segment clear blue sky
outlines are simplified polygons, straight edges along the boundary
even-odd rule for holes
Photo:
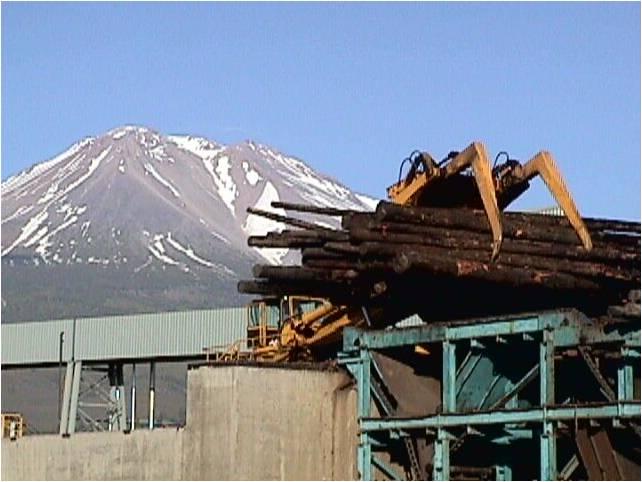
[[[554,153],[583,214],[640,220],[640,4],[452,4],[212,4],[95,3],[49,4],[2,3],[2,179],[30,165],[51,157],[85,135],[97,135],[122,124],[140,124],[167,133],[190,133],[229,143],[251,138],[292,154],[359,191],[383,198],[386,186],[395,181],[400,160],[417,147],[440,157],[475,140],[484,140],[492,154],[504,149],[523,161],[543,148]],[[515,207],[539,207],[554,204],[539,180]]]

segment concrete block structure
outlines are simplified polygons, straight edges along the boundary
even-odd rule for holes
[[[357,446],[356,392],[349,376],[342,372],[305,369],[260,368],[248,366],[205,366],[188,372],[187,421],[185,428],[165,428],[130,432],[76,433],[66,438],[56,435],[30,436],[14,441],[2,440],[2,480],[226,480],[252,479],[283,480],[320,480],[355,479]]]

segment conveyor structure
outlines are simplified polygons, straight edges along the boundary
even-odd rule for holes
[[[568,309],[393,329],[376,330],[345,328],[340,361],[356,380],[359,428],[358,471],[361,480],[421,478],[447,479],[640,480],[640,321],[607,321],[590,319],[577,310]],[[390,368],[395,363],[411,367],[412,378]],[[423,391],[422,384],[435,387],[435,401],[425,396],[430,390]],[[413,393],[415,406],[400,399]],[[407,383],[404,390],[396,388],[398,383]]]

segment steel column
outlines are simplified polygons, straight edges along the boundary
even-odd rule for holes
[[[370,386],[371,364],[370,355],[367,349],[362,347],[359,351],[359,364],[357,368],[358,377],[357,381],[358,385],[358,413],[359,421],[370,416],[371,412],[371,393]],[[372,471],[372,449],[369,433],[362,431],[360,433],[360,441],[358,449],[358,457],[359,471],[361,480],[373,480]]]
[[[554,347],[552,330],[546,328],[542,333],[542,339],[540,343],[540,359],[539,363],[540,373],[540,404],[544,412],[544,420],[540,437],[540,480],[557,480],[557,468],[556,459],[557,455],[556,446],[555,428],[554,423],[547,418],[547,407],[554,405],[555,401],[554,378]]]
[[[76,423],[78,406],[80,384],[82,372],[82,360],[73,362],[74,367],[73,372],[73,379],[69,411],[68,428],[66,433],[70,434],[75,432]]]
[[[154,423],[155,399],[155,362],[151,362],[150,365],[149,391],[149,406],[148,427],[151,431],[154,427]]]
[[[130,399],[131,397],[131,408],[130,406],[131,420],[130,429],[131,431],[135,430],[136,406],[136,367],[135,362],[132,366],[132,375],[131,394]]]
[[[61,407],[59,430],[60,435],[68,433],[69,408],[71,399],[72,384],[74,369],[74,362],[67,362],[64,385],[63,399]]]
[[[457,365],[456,367],[455,344],[445,340],[442,344],[442,412],[451,413],[456,411],[456,396],[457,390],[456,379]],[[450,480],[450,435],[442,428],[437,429],[437,437],[435,441],[433,461],[433,480]]]
[[[495,477],[497,481],[508,481],[512,480],[512,468],[508,465],[496,465],[495,468]]]
[[[633,399],[634,393],[633,363],[633,358],[627,355],[629,350],[623,350],[623,355],[620,366],[618,368],[618,377],[617,396],[618,400],[629,400]]]

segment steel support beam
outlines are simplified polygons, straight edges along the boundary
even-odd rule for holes
[[[65,379],[65,386],[62,406],[61,421],[59,431],[60,435],[68,435],[75,432],[76,422],[78,407],[79,392],[82,370],[82,361],[70,361],[67,365]]]
[[[540,404],[544,413],[541,435],[540,436],[540,480],[557,480],[557,458],[555,425],[546,415],[547,408],[555,404],[554,353],[553,335],[551,329],[545,329],[542,334],[542,339],[540,343],[540,356],[539,360],[540,382]]]
[[[640,417],[640,401],[628,400],[620,403],[606,403],[575,405],[565,405],[553,407],[510,410],[506,409],[482,412],[429,415],[424,417],[394,418],[367,418],[362,420],[361,430],[370,432],[379,431],[392,431],[426,429],[436,429],[444,427],[515,424],[535,424],[550,421],[556,422],[563,421],[571,421],[577,419],[602,419],[631,418]]]
[[[373,455],[372,458],[372,463],[390,480],[401,480],[397,474],[392,467],[383,461],[379,458]]]
[[[155,412],[155,380],[156,366],[155,362],[150,362],[149,388],[149,408],[148,423],[148,427],[151,431],[154,427],[155,421],[154,422]]]
[[[71,398],[72,385],[74,368],[74,362],[68,362],[66,366],[66,370],[64,382],[63,401],[62,399],[59,429],[59,434],[66,434],[68,429],[69,409]]]
[[[131,416],[130,429],[131,431],[135,430],[136,410],[136,365],[135,362],[132,366],[132,377],[130,401],[130,412]]]
[[[442,412],[447,413],[451,413],[456,411],[456,400],[457,390],[456,377],[457,369],[455,349],[455,344],[449,341],[442,342]],[[433,466],[433,480],[450,480],[450,437],[446,430],[440,427],[437,431],[437,436],[434,447]]]
[[[360,439],[358,462],[360,477],[365,480],[373,477],[372,467],[382,460],[373,457],[372,450],[382,450],[373,440],[386,441],[376,433],[385,432],[390,439],[397,439],[415,431],[424,431],[434,435],[433,480],[446,480],[452,477],[451,453],[469,437],[476,437],[498,448],[497,457],[489,462],[498,480],[510,480],[516,467],[512,465],[510,446],[517,439],[530,440],[539,462],[539,479],[544,480],[568,479],[579,463],[576,457],[558,471],[557,430],[561,422],[605,420],[615,424],[621,419],[640,418],[640,400],[634,400],[634,360],[639,360],[639,330],[633,324],[604,331],[604,326],[593,322],[575,310],[561,310],[473,321],[446,323],[410,328],[367,331],[359,328],[345,328],[341,362],[346,365],[357,381]],[[383,418],[370,416],[372,354],[375,350],[438,343],[442,346],[441,409],[437,412],[415,417],[392,417],[385,413]],[[583,345],[589,347],[603,343],[622,347],[621,365],[618,370],[617,399],[605,402],[601,400],[573,404],[556,401],[556,349]],[[540,391],[523,390],[538,378]],[[509,348],[514,339],[518,350],[528,350],[523,356]],[[509,367],[512,355],[518,355],[523,362]],[[472,395],[477,402],[472,406],[464,402]],[[458,353],[463,360],[459,366],[456,360]],[[389,476],[384,468],[379,467],[382,473]]]
[[[366,348],[359,349],[359,357],[360,361],[358,367],[358,414],[359,420],[363,420],[371,415],[371,365],[370,354]],[[361,480],[373,480],[372,467],[372,448],[369,433],[361,431],[360,436],[358,451],[359,471]]]

